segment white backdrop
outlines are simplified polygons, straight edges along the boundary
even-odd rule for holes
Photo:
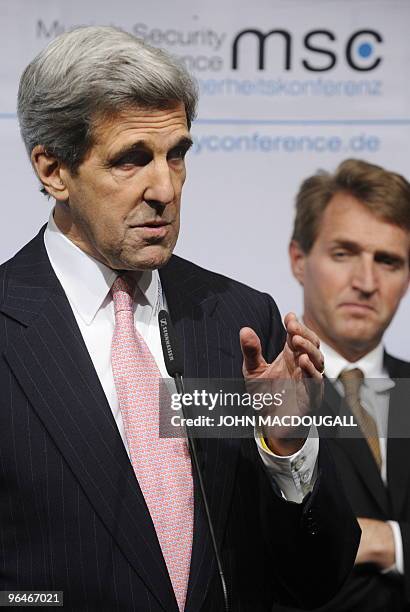
[[[200,82],[201,98],[198,118],[192,130],[196,142],[188,160],[188,177],[183,200],[182,232],[175,252],[210,269],[214,269],[274,295],[282,312],[292,309],[301,313],[301,292],[290,272],[286,250],[293,221],[293,199],[301,180],[319,168],[332,169],[345,157],[360,157],[410,176],[409,157],[410,123],[410,39],[407,32],[410,21],[410,3],[406,0],[260,0],[250,3],[245,0],[174,0],[170,2],[149,0],[118,0],[114,3],[52,0],[0,0],[1,47],[0,74],[0,110],[2,209],[0,232],[0,262],[5,260],[34,235],[49,215],[50,203],[41,195],[19,136],[15,112],[18,79],[25,66],[46,43],[62,31],[81,24],[116,24],[181,57]],[[409,296],[405,297],[387,336],[387,348],[395,354],[410,359]]]

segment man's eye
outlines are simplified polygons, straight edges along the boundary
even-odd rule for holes
[[[113,166],[115,167],[138,166],[144,166],[151,162],[152,156],[148,152],[144,151],[136,151],[138,152],[133,152],[125,155],[114,161]]]
[[[402,263],[398,260],[392,257],[386,256],[382,256],[377,258],[378,263],[380,263],[387,267],[392,269],[396,269],[400,267]]]
[[[347,258],[349,254],[348,253],[347,251],[339,251],[341,250],[333,252],[333,258],[337,260],[342,260]]]
[[[168,154],[168,159],[175,160],[182,160],[186,157],[187,149],[183,147],[182,147],[171,150]]]

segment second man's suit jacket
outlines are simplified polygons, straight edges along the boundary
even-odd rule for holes
[[[328,609],[333,611],[366,612],[402,612],[410,610],[410,397],[408,393],[409,387],[407,383],[403,385],[397,380],[397,385],[390,391],[387,449],[387,487],[383,482],[366,440],[362,437],[349,439],[337,436],[334,440],[329,440],[331,450],[353,510],[357,516],[371,518],[385,521],[392,520],[399,522],[402,536],[404,561],[404,577],[381,573],[375,566],[367,565],[357,566],[340,594]],[[384,365],[391,379],[395,379],[410,379],[410,363],[401,360],[385,354]],[[326,401],[323,406],[323,412],[329,414],[348,414],[348,409],[329,381],[326,385]],[[408,437],[399,438],[401,432]]]
[[[69,304],[47,258],[42,232],[0,269],[0,590],[64,590],[64,610],[99,611],[177,612],[177,606],[151,518],[100,383]],[[262,464],[253,439],[199,440],[199,455],[230,595],[232,612],[270,611],[275,601],[313,608],[332,596],[348,575],[354,560],[359,537],[358,527],[342,492],[325,444],[321,446],[318,479],[312,494],[300,505],[285,501],[277,493]],[[238,331],[244,325],[252,326],[261,339],[265,357],[270,361],[282,348],[285,336],[277,309],[271,297],[207,271],[174,256],[160,274],[169,310],[183,351],[186,377],[241,378],[242,362]],[[215,561],[202,504],[194,478],[195,504],[193,551],[186,607],[187,612],[221,612],[223,605]]]
[[[332,437],[328,442],[345,490],[355,515],[384,521],[393,520],[399,523],[402,535],[405,576],[401,577],[390,574],[383,575],[375,565],[364,564],[355,568],[342,590],[330,603],[320,609],[320,612],[408,612],[410,607],[410,400],[408,392],[409,384],[400,384],[400,379],[410,379],[410,363],[406,362],[385,354],[384,365],[390,377],[398,380],[395,388],[390,392],[387,449],[387,487],[385,486],[367,443],[363,437],[348,438],[342,434],[340,428],[329,432],[322,428],[321,434]],[[325,415],[350,417],[349,409],[330,381],[326,380],[325,389],[325,398],[320,413]],[[398,438],[401,432],[406,433],[408,438]]]

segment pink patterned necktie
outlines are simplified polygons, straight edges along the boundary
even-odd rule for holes
[[[181,438],[159,438],[159,383],[161,376],[157,365],[146,343],[135,328],[133,306],[134,287],[122,277],[118,277],[112,287],[115,316],[115,327],[112,344],[112,369],[132,464],[151,516],[168,570],[180,611],[184,610],[190,567],[193,531],[193,487],[191,463],[186,440]]]

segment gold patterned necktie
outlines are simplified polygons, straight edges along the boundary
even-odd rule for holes
[[[364,379],[363,372],[358,368],[346,371],[344,371],[339,375],[339,379],[344,386],[345,399],[363,434],[380,471],[381,467],[381,455],[379,438],[375,419],[362,407],[360,399],[360,390]]]

